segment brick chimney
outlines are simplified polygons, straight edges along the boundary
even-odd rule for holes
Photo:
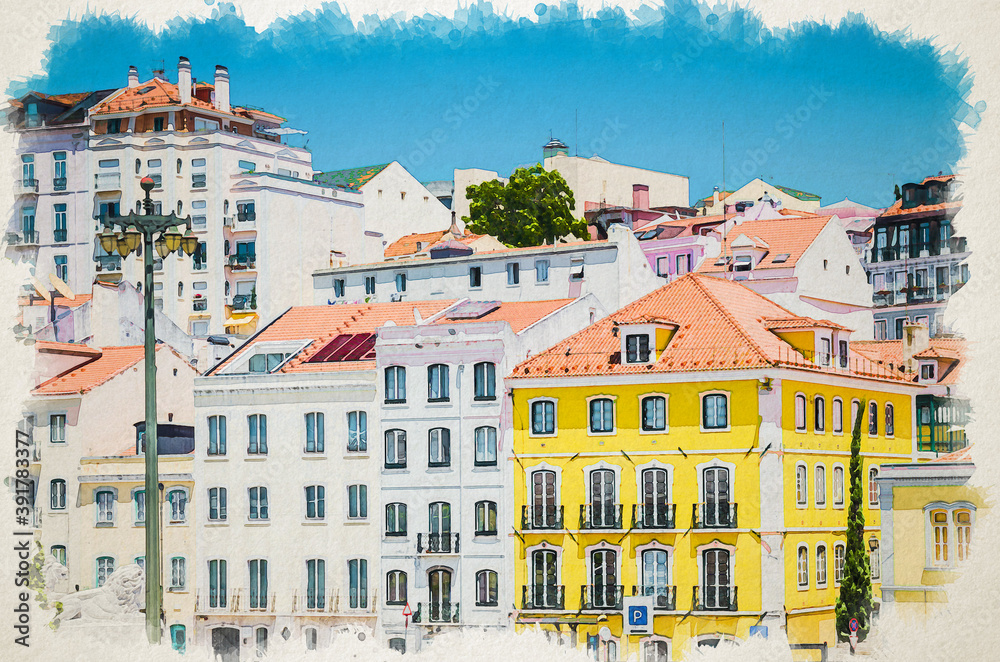
[[[128,74],[128,87],[131,88],[137,87],[139,83],[138,71],[136,66],[133,65],[129,67]]]
[[[632,203],[632,207],[639,209],[649,209],[649,200],[648,185],[638,184],[633,184]]]
[[[192,88],[191,67],[188,58],[180,56],[178,66],[178,87],[180,103],[187,104],[191,102],[192,92]]]
[[[922,323],[906,322],[903,328],[903,357],[906,370],[910,372],[916,372],[918,367],[918,361],[913,358],[916,355],[930,347],[928,326]]]
[[[214,104],[216,109],[222,112],[230,112],[229,81],[228,69],[224,66],[220,65],[216,65],[215,74],[215,97]]]

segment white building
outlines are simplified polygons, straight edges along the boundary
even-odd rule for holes
[[[660,284],[637,241],[626,227],[612,227],[607,241],[577,242],[474,253],[471,247],[447,245],[439,251],[431,250],[429,258],[406,259],[321,270],[314,273],[315,302],[322,305],[330,302],[453,299],[469,298],[477,300],[516,301],[533,301],[580,297],[591,292],[607,310],[615,310],[656,289]]]
[[[503,628],[510,626],[510,606],[514,604],[512,543],[505,523],[515,521],[512,474],[510,411],[502,380],[518,362],[607,315],[592,294],[578,299],[513,303],[461,301],[419,325],[381,327],[375,347],[379,373],[378,390],[383,444],[380,500],[385,511],[380,574],[384,592],[379,622],[379,637],[396,650],[418,651],[435,633],[452,627]]]

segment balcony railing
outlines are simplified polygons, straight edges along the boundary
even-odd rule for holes
[[[196,312],[202,311],[206,311],[208,308],[208,300],[203,298],[199,299],[195,299],[192,304],[192,310]]]
[[[890,291],[886,291],[882,292],[877,292],[873,294],[873,303],[875,307],[885,307],[894,305],[895,297],[894,293]]]
[[[580,507],[580,529],[622,529],[622,504],[605,503],[603,504],[582,504]]]
[[[620,585],[608,585],[583,585],[581,588],[581,610],[614,610],[621,611],[623,602],[624,587]]]
[[[95,174],[95,190],[100,191],[108,191],[121,190],[121,177],[119,172],[109,172],[107,173],[99,173]]]
[[[38,180],[33,178],[23,178],[17,180],[15,183],[15,194],[30,194],[38,192]]]
[[[676,586],[632,586],[632,596],[645,596],[654,598],[654,610],[668,611],[672,611],[676,609]]]
[[[58,177],[52,179],[53,190],[57,191],[61,191],[66,190],[67,186],[67,177]]]
[[[207,269],[207,260],[194,259],[192,263],[192,271],[203,271]]]
[[[918,424],[918,451],[923,452],[949,453],[968,447],[968,440],[964,427],[953,423],[937,423],[932,425],[924,424]]]
[[[36,231],[22,231],[20,234],[20,244],[28,246],[35,245],[39,245],[39,233]]]
[[[268,612],[272,613],[276,612],[277,594],[271,593],[265,596],[258,596],[256,606],[251,607],[251,598],[249,590],[243,589],[235,589],[225,593],[210,591],[198,591],[196,594],[195,613],[255,613]]]
[[[632,528],[645,529],[675,529],[675,504],[634,504],[632,510]]]
[[[441,602],[418,603],[417,608],[413,615],[413,623],[459,623],[460,613],[459,609],[460,605],[458,602],[454,603],[445,601]]]
[[[737,592],[737,586],[694,586],[692,594],[692,610],[697,611],[738,611]]]
[[[563,610],[565,606],[565,593],[563,585],[537,584],[522,586],[522,610]]]
[[[522,506],[522,530],[529,530],[564,529],[564,506],[551,506],[534,507],[526,506]]]
[[[227,262],[228,266],[235,270],[255,269],[256,265],[256,260],[255,255],[247,255],[229,255]]]
[[[430,533],[426,534],[418,533],[417,538],[417,552],[427,554],[458,554],[460,549],[459,533]]]
[[[692,528],[701,529],[737,528],[737,503],[721,502],[713,504],[693,504],[692,511]]]
[[[55,229],[53,235],[54,233],[54,242],[66,242],[68,238],[68,233],[67,229]]]
[[[924,287],[916,287],[916,286],[909,289],[908,303],[925,302],[932,301],[934,292],[932,288]]]
[[[122,258],[119,256],[108,255],[104,256],[98,256],[96,259],[96,270],[99,271],[116,272],[121,271],[122,265]]]

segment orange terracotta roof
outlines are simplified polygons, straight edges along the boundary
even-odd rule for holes
[[[37,340],[34,346],[37,352],[65,354],[80,356],[88,356],[99,357],[101,354],[101,350],[84,344],[55,342],[53,341]]]
[[[509,323],[514,333],[518,333],[546,316],[576,300],[574,299],[551,300],[520,302],[504,302],[495,310],[479,318],[473,319],[448,319],[448,311],[433,323],[435,324],[449,324],[479,322],[504,321]]]
[[[820,215],[813,212],[803,210],[799,210],[790,208],[783,208],[778,210],[778,213],[784,216],[794,216],[801,217],[816,216]]]
[[[94,106],[91,111],[91,115],[98,115],[139,111],[157,107],[181,105],[178,85],[159,78],[154,78],[131,88],[127,88]],[[285,119],[260,110],[253,110],[233,105],[229,114],[246,119],[252,119],[252,114],[269,115],[279,122]],[[192,95],[191,99],[186,105],[196,108],[218,112],[212,103],[204,101]],[[198,87],[214,89],[214,85],[206,83],[197,83]]]
[[[109,380],[143,360],[144,354],[144,346],[105,347],[100,349],[100,355],[82,365],[42,383],[31,392],[36,395],[49,395],[85,393]],[[157,350],[164,346],[158,345]]]
[[[954,201],[930,205],[921,205],[914,207],[902,209],[902,200],[896,200],[893,204],[881,214],[881,217],[935,211],[942,211],[961,208],[963,203],[960,201]]]
[[[973,462],[972,453],[971,451],[974,444],[971,444],[966,447],[945,455],[943,455],[930,461],[932,463],[940,463]]]
[[[961,366],[965,359],[966,354],[967,340],[960,338],[930,338],[930,348],[914,355],[917,358],[935,358],[940,359],[937,384],[952,385],[958,382]],[[873,361],[899,366],[904,364],[903,340],[884,340],[882,341],[851,341],[850,346],[852,351]],[[917,381],[918,377],[916,373],[907,373],[908,381]]]
[[[923,185],[933,181],[942,182],[947,182],[952,180],[956,178],[956,174],[948,174],[946,175],[942,175],[926,177],[921,183]]]
[[[832,367],[825,368],[806,361],[793,347],[765,327],[761,320],[768,318],[796,318],[793,313],[737,282],[698,274],[687,274],[522,363],[511,373],[513,378],[664,373],[761,368],[781,365],[815,371],[846,372]],[[656,361],[650,364],[623,364],[620,353],[620,337],[611,332],[615,323],[633,319],[643,314],[675,321],[680,327]],[[856,365],[848,374],[886,379],[895,379],[885,370],[869,373],[864,365]]]
[[[818,320],[807,317],[794,317],[792,318],[766,318],[762,320],[763,325],[770,330],[779,330],[797,328],[813,328],[817,327],[841,330],[850,330],[845,327],[829,320]]]
[[[59,307],[76,308],[91,300],[92,294],[77,294],[72,301],[61,295],[57,295],[54,300],[55,306]],[[49,307],[49,302],[42,298],[34,295],[29,301],[29,297],[18,297],[18,305],[22,307]]]
[[[768,251],[758,264],[754,265],[754,270],[770,268],[793,268],[797,261],[812,244],[820,233],[831,220],[832,216],[812,216],[810,217],[790,217],[775,219],[747,221],[731,229],[725,240],[726,246],[730,246],[741,234],[765,242],[768,246]],[[716,265],[717,259],[704,259],[698,269],[698,273],[715,273],[727,271],[727,265]],[[788,254],[787,260],[775,264],[774,257]]]
[[[387,258],[418,254],[427,250],[447,235],[451,238],[449,230],[442,230],[433,232],[412,234],[404,236],[387,246],[383,255]],[[486,235],[467,233],[455,239],[461,243],[467,245]]]

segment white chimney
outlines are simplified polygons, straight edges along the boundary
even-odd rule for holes
[[[229,87],[229,76],[227,68],[221,65],[217,65],[215,72],[215,91],[214,100],[215,108],[222,112],[230,112]]]
[[[713,201],[712,208],[716,207],[720,201],[720,191],[718,186],[715,186],[713,194]]]
[[[910,322],[904,323],[903,352],[903,358],[907,370],[911,372],[916,372],[917,368],[917,362],[913,359],[914,355],[919,354],[930,347],[929,332],[928,326],[922,323]]]
[[[135,65],[129,66],[128,77],[128,87],[131,88],[137,87],[139,83],[138,71]]]
[[[192,92],[192,83],[190,62],[187,57],[180,56],[178,66],[178,89],[181,104],[187,104],[191,102]]]

